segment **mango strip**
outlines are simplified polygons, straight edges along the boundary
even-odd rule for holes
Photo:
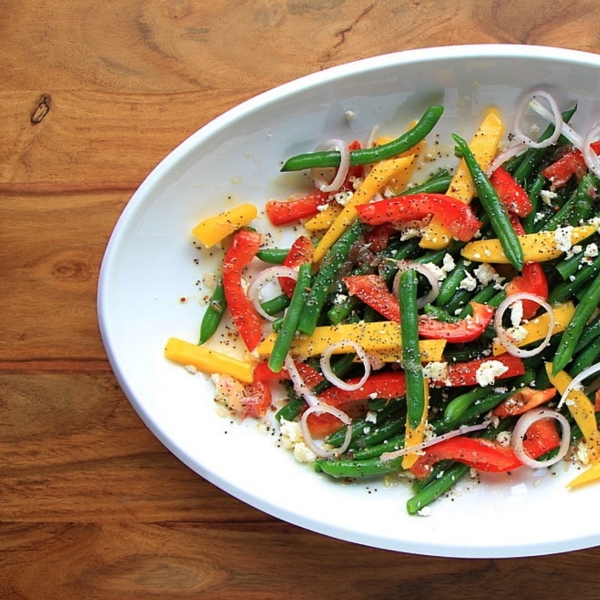
[[[591,464],[596,464],[600,459],[600,434],[596,422],[594,406],[583,390],[579,389],[574,389],[569,394],[565,403],[578,426],[580,428],[587,445]],[[573,379],[564,371],[560,371],[556,376],[552,375],[552,363],[546,363],[545,367],[550,381],[560,394],[563,394]]]
[[[254,367],[251,363],[239,360],[208,348],[205,346],[199,346],[172,336],[167,342],[164,351],[165,358],[184,366],[192,366],[201,371],[208,374],[216,373],[220,374],[229,375],[245,383],[252,383],[253,379],[253,371]]]
[[[203,245],[209,248],[223,240],[223,239],[237,230],[248,225],[256,218],[258,213],[257,207],[249,203],[245,203],[214,216],[207,218],[200,222],[193,228],[192,233]]]
[[[577,244],[594,234],[598,229],[594,224],[575,227],[571,227],[567,230],[547,231],[517,236],[523,249],[525,262],[543,262],[560,257],[565,251],[564,241],[560,235],[568,233],[571,245]],[[498,238],[470,242],[462,249],[461,253],[464,258],[477,262],[504,264],[510,264],[506,256]]]
[[[527,335],[522,340],[513,342],[515,346],[520,347],[542,340],[546,337],[550,324],[550,314],[546,312],[541,315],[532,319],[520,326],[527,331]],[[563,332],[566,328],[575,312],[575,306],[571,301],[566,303],[554,306],[553,309],[555,321],[553,329],[553,334]],[[493,355],[498,355],[506,352],[506,349],[499,340],[495,339],[493,343]]]
[[[492,107],[487,112],[479,128],[470,142],[469,147],[472,151],[477,161],[484,170],[490,165],[497,152],[498,145],[504,132],[504,126],[497,110]],[[446,194],[458,199],[467,204],[471,202],[475,194],[475,188],[469,171],[465,161],[461,159]],[[420,246],[424,248],[437,250],[445,248],[451,240],[451,235],[438,218],[433,217],[431,221],[423,230]]]
[[[322,354],[332,344],[346,341],[358,343],[368,353],[372,351],[387,351],[400,357],[401,341],[399,324],[390,320],[381,322],[363,322],[359,323],[317,327],[311,336],[299,336],[293,340],[290,350],[292,355],[301,358],[306,358]],[[445,344],[443,340],[422,340],[420,344],[421,358],[425,361],[441,361]],[[258,356],[265,357],[271,354],[277,334],[270,334],[257,348]],[[348,347],[341,346],[334,353],[346,353],[355,352],[355,348],[348,343]]]
[[[425,406],[424,407],[423,415],[417,427],[415,428],[410,427],[409,419],[406,420],[405,437],[404,447],[409,448],[422,443],[425,439],[426,427],[428,419],[429,407],[429,389],[428,382],[425,378],[424,383]],[[418,459],[420,455],[418,452],[411,452],[403,456],[402,465],[403,469],[410,469]]]

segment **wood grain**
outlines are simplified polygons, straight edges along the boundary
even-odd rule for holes
[[[540,44],[600,52],[600,6],[597,2],[465,0],[459,3],[430,0],[259,0],[204,2],[189,0],[48,0],[0,1],[0,349],[0,597],[9,600],[199,598],[384,598],[581,597],[597,597],[599,548],[535,559],[493,560],[454,560],[410,555],[357,546],[290,526],[234,499],[190,471],[157,441],[128,403],[110,370],[98,331],[96,312],[97,281],[104,249],[120,213],[139,184],[168,152],[214,117],[258,93],[305,74],[364,57],[420,47],[468,43]],[[495,527],[511,524],[490,523],[490,536]]]

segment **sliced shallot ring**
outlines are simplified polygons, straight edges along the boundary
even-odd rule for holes
[[[260,272],[252,282],[248,289],[248,297],[259,314],[269,321],[273,321],[277,318],[267,314],[261,306],[261,298],[260,293],[262,288],[266,285],[277,280],[281,277],[290,278],[296,280],[298,279],[298,273],[295,269],[281,265],[275,265]]]
[[[582,136],[566,123],[562,121],[561,135],[571,142],[574,147],[581,148],[583,144],[583,140]],[[533,110],[554,124],[554,115],[544,107],[538,101],[533,101],[530,105]]]
[[[397,261],[398,271],[395,277],[392,285],[394,294],[398,297],[399,291],[399,277],[401,272],[409,269],[413,269],[426,277],[431,287],[430,291],[424,296],[418,299],[417,304],[418,308],[422,308],[436,299],[439,293],[439,284],[436,273],[426,265],[420,263],[408,261]]]
[[[571,428],[566,418],[560,413],[555,410],[544,408],[541,409],[537,408],[528,411],[521,416],[515,425],[512,434],[511,441],[511,445],[516,455],[524,465],[534,469],[548,467],[554,465],[565,457],[569,449],[570,443]],[[546,460],[537,460],[530,457],[525,450],[523,443],[526,434],[531,425],[538,421],[546,418],[550,418],[554,419],[560,423],[562,429],[561,434],[561,440],[558,453],[553,457]]]
[[[596,125],[587,135],[584,140],[581,150],[586,164],[589,170],[593,172],[598,177],[600,177],[600,158],[591,147],[592,142],[597,141],[596,138],[600,137],[600,125]]]
[[[562,133],[563,125],[562,115],[555,99],[548,93],[542,90],[537,90],[531,94],[523,97],[518,105],[515,116],[514,125],[514,133],[517,138],[532,148],[543,148],[548,147],[556,143]],[[555,125],[553,134],[548,138],[540,142],[535,141],[525,134],[521,126],[526,111],[528,107],[533,109],[540,114],[551,121]],[[538,108],[545,108],[535,100],[536,97],[542,97],[546,99],[552,110],[551,114],[545,109],[543,115]]]
[[[291,356],[288,354],[284,362],[284,365],[289,375],[296,393],[303,397],[309,406],[313,406],[322,403],[319,399],[305,383],[296,366]]]
[[[323,402],[308,407],[302,415],[300,422],[302,433],[306,444],[314,454],[322,458],[328,458],[343,454],[348,447],[350,443],[352,435],[352,420],[348,415],[339,409],[327,404]],[[340,420],[343,424],[347,426],[344,442],[339,448],[326,449],[315,442],[309,429],[307,420],[311,413],[321,414],[326,413],[331,414]]]
[[[529,147],[525,142],[521,142],[509,147],[498,155],[490,164],[486,171],[486,175],[490,176],[498,167],[502,166],[505,162],[514,157],[518,155],[524,151]]]
[[[317,147],[316,151],[327,150],[333,148],[340,152],[340,163],[335,176],[331,182],[327,183],[322,176],[320,169],[312,169],[311,171],[315,185],[323,192],[335,192],[341,187],[347,177],[350,164],[350,151],[347,145],[343,140],[337,139],[330,139]]]
[[[598,362],[585,369],[575,376],[567,386],[564,391],[558,404],[557,409],[559,409],[563,406],[571,392],[581,386],[582,382],[586,379],[594,375],[600,371],[600,362]]]
[[[509,354],[520,357],[530,357],[539,354],[550,342],[553,333],[555,322],[554,312],[550,304],[541,297],[531,293],[525,292],[521,292],[510,295],[499,304],[494,317],[494,327],[498,338]],[[505,312],[512,304],[524,300],[528,300],[536,302],[550,314],[550,321],[547,333],[543,341],[535,348],[528,350],[518,347],[513,343],[502,324],[502,320]]]
[[[462,435],[486,429],[490,424],[492,420],[487,420],[479,424],[469,426],[463,425],[456,429],[441,435],[432,438],[421,443],[394,451],[382,453],[380,459],[382,462],[394,459],[410,453],[418,452],[435,445],[443,441]]]
[[[370,375],[371,368],[369,359],[363,347],[351,340],[334,343],[328,346],[322,354],[320,360],[320,364],[322,372],[325,378],[336,387],[345,391],[352,391],[360,389],[365,383]],[[350,384],[336,376],[331,367],[330,360],[332,355],[337,349],[345,347],[349,345],[354,349],[364,368],[364,373],[361,379],[356,384]]]

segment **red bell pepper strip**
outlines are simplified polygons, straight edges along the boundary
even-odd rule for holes
[[[442,194],[434,194],[420,193],[411,195],[399,196],[374,202],[356,207],[360,218],[363,222],[374,225],[378,225],[387,222],[399,222],[425,218],[430,215],[436,215],[445,227],[450,231],[453,236],[462,241],[469,241],[482,225],[469,205],[449,196]]]
[[[473,314],[457,322],[451,323],[438,320],[428,315],[419,315],[419,335],[424,338],[431,339],[445,339],[451,343],[463,343],[475,340],[484,332],[491,320],[494,312],[494,308],[483,304],[471,302]],[[349,276],[343,279],[351,295],[355,295],[363,302],[378,312],[387,319],[396,322],[400,322],[400,312],[398,299],[389,290],[384,280],[377,274]]]
[[[547,278],[541,263],[532,262],[524,264],[520,275],[515,276],[506,286],[505,291],[508,296],[518,293],[525,292],[539,296],[544,300],[548,299],[549,292]],[[523,318],[527,320],[531,318],[539,311],[539,303],[525,299],[522,303],[523,307]],[[511,221],[515,230],[518,235],[524,235],[525,231],[520,221],[514,216]]]
[[[397,231],[392,223],[383,223],[383,224],[373,227],[370,231],[365,234],[365,244],[368,245],[370,250],[375,253],[380,252],[386,249],[389,242],[389,238]]]
[[[271,389],[268,384],[258,381],[247,386],[247,393],[242,401],[244,417],[261,418],[265,416],[272,402],[272,396]]]
[[[319,395],[320,400],[343,411],[354,419],[363,415],[368,411],[368,402],[376,398],[383,398],[389,400],[406,395],[406,381],[404,371],[394,372],[380,372],[372,374],[367,380],[363,386],[356,390],[346,391],[336,387],[329,388]],[[318,437],[328,435],[339,429],[342,425],[336,417],[327,413],[312,413],[306,421],[312,434]],[[357,383],[360,378],[347,379],[348,383]]]
[[[520,415],[547,402],[553,398],[557,392],[555,388],[551,387],[544,390],[537,390],[527,387],[521,388],[495,408],[493,412],[498,417],[503,418]]]
[[[287,267],[296,268],[303,264],[312,262],[312,258],[314,251],[314,245],[311,239],[303,235],[296,238],[288,254],[282,264]],[[288,277],[280,277],[279,282],[283,292],[287,295],[291,297],[295,287],[295,280]]]
[[[532,211],[533,207],[526,190],[521,186],[507,170],[502,167],[499,167],[491,174],[490,181],[498,194],[501,201],[507,209],[509,213],[522,217],[526,216]]]
[[[556,188],[563,187],[574,174],[579,180],[587,171],[587,167],[582,153],[578,148],[564,154],[564,155],[556,161],[544,169],[542,173],[552,184]],[[600,154],[600,141],[591,144],[591,148],[596,154]]]
[[[269,200],[265,206],[265,211],[267,216],[272,224],[278,226],[294,223],[306,218],[310,218],[316,215],[319,211],[321,206],[325,205],[330,202],[334,194],[339,192],[348,191],[353,189],[352,180],[362,176],[364,169],[363,165],[356,165],[349,168],[348,173],[344,182],[338,191],[333,193],[316,190],[304,197],[287,200]],[[361,148],[361,143],[355,140],[348,145],[350,151],[356,150]]]
[[[465,436],[458,436],[442,441],[425,449],[423,454],[409,470],[419,479],[426,478],[431,472],[433,465],[442,460],[455,460],[468,465],[479,471],[498,473],[515,470],[523,465],[511,448],[505,447],[496,442],[482,438],[473,438]]]
[[[250,263],[258,251],[261,241],[261,234],[250,230],[242,229],[237,231],[230,245],[225,254],[223,265],[223,286],[227,304],[234,322],[247,348],[251,351],[255,349],[262,337],[261,320],[259,315],[248,298],[242,286],[242,276],[244,268]]]
[[[269,200],[265,206],[265,212],[271,223],[276,226],[279,226],[297,222],[305,218],[310,218],[316,215],[319,211],[319,207],[328,203],[330,197],[330,193],[317,190],[304,197],[287,200]]]
[[[530,458],[535,459],[560,446],[561,439],[556,427],[556,423],[555,419],[549,418],[545,418],[536,421],[528,428],[523,443],[523,447],[526,453]]]
[[[421,315],[419,318],[419,336],[428,339],[444,339],[451,343],[465,343],[475,340],[481,336],[489,325],[494,313],[494,308],[490,306],[471,301],[472,315],[456,322],[444,322],[436,319],[428,315]]]
[[[508,368],[506,372],[495,377],[498,379],[508,378],[521,375],[525,373],[525,367],[521,359],[506,353],[501,355],[493,357],[473,360],[466,362],[448,363],[448,376],[446,380],[441,382],[435,382],[438,384],[452,387],[461,386],[474,386],[479,385],[477,378],[477,371],[485,362],[499,362]]]

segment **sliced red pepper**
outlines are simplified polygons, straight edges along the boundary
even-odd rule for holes
[[[343,279],[350,294],[356,296],[363,302],[375,310],[387,319],[396,322],[400,322],[400,312],[398,299],[388,288],[384,280],[380,275],[374,274],[367,274],[365,275],[358,275],[348,276]]]
[[[311,262],[314,251],[314,245],[312,241],[309,237],[303,235],[296,238],[288,254],[282,264],[287,267],[296,268],[303,264]],[[291,297],[295,287],[295,280],[288,277],[280,277],[279,282],[283,292],[287,295]]]
[[[471,303],[473,310],[473,315],[454,323],[440,321],[428,315],[419,315],[419,335],[424,338],[431,339],[445,339],[451,343],[462,343],[475,340],[484,332],[491,320],[494,312],[494,308],[478,303]],[[368,274],[366,275],[348,276],[343,280],[347,287],[350,294],[355,295],[363,302],[378,312],[387,319],[396,322],[400,321],[399,301],[392,292],[390,292],[383,278],[376,274]]]
[[[556,389],[552,387],[544,390],[537,390],[527,387],[523,387],[501,403],[493,412],[497,416],[501,418],[520,415],[531,409],[546,403],[556,395]]]
[[[424,338],[431,339],[444,339],[451,343],[463,343],[472,341],[480,337],[484,332],[488,326],[494,314],[494,308],[490,306],[471,301],[472,315],[460,320],[456,322],[444,322],[436,319],[428,315],[421,315],[419,318],[419,335]]]
[[[479,385],[477,378],[477,370],[484,364],[488,362],[499,362],[508,368],[506,372],[500,375],[496,376],[496,379],[508,378],[521,375],[525,373],[525,367],[521,359],[506,353],[498,356],[480,359],[464,362],[452,363],[448,364],[448,375],[447,380],[438,384],[455,387],[458,386],[474,386]]]
[[[548,299],[549,292],[547,278],[541,263],[531,262],[524,265],[520,275],[515,276],[507,285],[505,289],[507,296],[523,292],[534,294],[540,297],[544,300]],[[527,320],[532,318],[538,311],[540,307],[537,302],[528,300],[522,301],[523,309],[523,318]],[[515,217],[510,219],[516,232],[519,236],[525,234],[525,230],[519,220]]]
[[[318,396],[324,402],[343,411],[354,419],[366,414],[369,401],[379,397],[389,400],[406,395],[406,383],[404,371],[395,371],[393,372],[380,372],[372,374],[361,388],[351,391],[345,391],[336,387],[329,388]],[[329,435],[339,429],[342,425],[336,417],[327,413],[313,413],[307,418],[307,423],[312,434],[318,437]],[[347,379],[348,383],[357,383],[360,378]]]
[[[556,161],[544,169],[542,173],[552,184],[556,188],[563,187],[569,180],[572,176],[576,176],[580,180],[587,171],[587,167],[582,153],[578,148],[564,154],[564,155]],[[596,154],[600,154],[600,141],[591,144],[591,148]]]
[[[353,190],[352,180],[362,176],[364,169],[363,165],[355,165],[348,168],[348,173],[344,182],[338,191],[333,193],[317,190],[301,198],[294,198],[287,200],[269,200],[265,206],[265,211],[267,216],[272,224],[278,226],[294,223],[304,219],[313,217],[318,214],[320,207],[325,205],[331,201],[332,196],[336,193]],[[350,151],[356,150],[361,148],[361,143],[356,140],[347,145]]]
[[[425,218],[430,215],[436,215],[445,227],[450,231],[453,236],[462,241],[469,241],[482,225],[469,205],[449,196],[442,194],[431,194],[422,193],[413,195],[399,196],[374,202],[356,207],[362,221],[369,224],[378,225],[387,222],[399,222]]]
[[[251,351],[255,349],[262,338],[261,319],[248,298],[242,285],[242,277],[244,268],[248,265],[255,256],[259,249],[261,241],[261,235],[253,230],[240,229],[234,236],[231,244],[225,254],[223,265],[223,285],[228,307],[234,322],[247,348]]]
[[[384,223],[374,227],[365,235],[365,244],[368,244],[371,251],[375,253],[380,252],[386,249],[388,245],[390,237],[398,231],[392,223]]]
[[[272,402],[272,396],[271,389],[268,384],[260,381],[256,381],[247,387],[247,393],[242,401],[243,407],[243,417],[261,418],[265,416]]]
[[[297,222],[305,218],[310,218],[316,215],[319,211],[319,207],[328,203],[330,197],[330,193],[317,190],[303,197],[286,200],[269,200],[265,205],[265,212],[271,223],[276,226],[279,226]]]
[[[426,478],[431,472],[433,465],[442,460],[455,460],[468,465],[479,471],[497,473],[512,471],[523,465],[511,448],[505,447],[496,442],[482,438],[474,438],[463,436],[457,436],[438,443],[425,449],[423,454],[409,470],[419,479]]]
[[[530,458],[535,459],[560,446],[561,439],[556,427],[556,420],[551,418],[544,418],[536,421],[529,427],[523,440],[523,447],[526,453]]]
[[[510,213],[523,217],[528,215],[532,211],[533,207],[526,191],[504,167],[499,167],[491,174],[490,181],[498,194],[503,204]]]

